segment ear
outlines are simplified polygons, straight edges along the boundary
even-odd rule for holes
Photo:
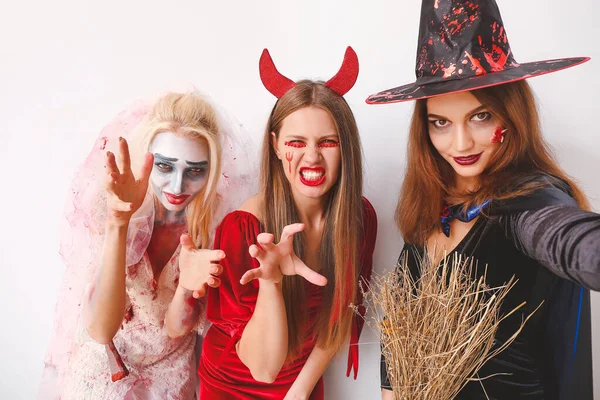
[[[275,133],[273,132],[271,132],[271,143],[274,150],[278,159],[282,160],[280,152],[278,148],[278,141]]]

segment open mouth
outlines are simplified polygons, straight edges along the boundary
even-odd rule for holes
[[[471,165],[477,162],[480,158],[482,154],[482,152],[480,153],[463,157],[453,157],[453,158],[457,164],[465,166],[467,165]]]
[[[304,185],[311,186],[318,186],[324,183],[326,175],[325,173],[325,169],[321,167],[304,167],[300,169],[300,180]]]
[[[164,192],[163,193],[169,203],[175,205],[179,205],[185,202],[189,196],[190,195],[175,195],[170,193]]]

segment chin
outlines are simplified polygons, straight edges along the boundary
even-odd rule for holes
[[[173,204],[168,201],[163,195],[160,200],[165,209],[171,212],[180,212],[184,210],[188,206],[191,201],[188,198],[184,203],[180,204]]]
[[[307,198],[314,199],[319,199],[323,197],[328,194],[331,189],[333,185],[329,185],[325,183],[317,187],[311,187],[307,186],[300,182],[296,186],[295,191],[301,195]]]
[[[481,160],[475,164],[469,166],[465,166],[457,164],[454,160],[448,160],[456,174],[464,178],[473,178],[479,176],[483,171],[483,167],[484,163],[481,163]]]
[[[463,178],[475,178],[481,175],[482,171],[482,170],[478,168],[476,169],[472,169],[468,170],[464,168],[455,168],[455,173]]]
[[[321,192],[315,193],[315,191],[300,191],[300,194],[306,198],[315,199],[319,199],[325,196],[326,192],[325,193]]]

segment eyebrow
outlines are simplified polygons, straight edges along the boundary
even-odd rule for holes
[[[329,139],[333,138],[338,139],[339,137],[340,136],[336,133],[337,134],[332,134],[324,136],[318,138],[318,140],[326,139],[329,138]],[[303,136],[295,135],[286,136],[286,139],[293,139],[306,140],[307,138]]]
[[[159,153],[154,153],[154,157],[162,160],[163,161],[175,162],[179,160],[176,158],[170,158],[163,155]]]
[[[159,153],[154,153],[155,159],[159,159],[160,161],[173,162],[177,162],[178,160],[177,158],[173,158],[167,157]],[[186,163],[190,166],[195,167],[201,167],[209,165],[207,160],[195,162],[193,161],[187,161],[186,159]]]
[[[472,115],[482,110],[487,109],[487,107],[483,105],[481,105],[468,112],[466,115]],[[430,114],[427,115],[429,119],[430,118],[435,118],[447,120],[448,118],[444,116],[439,115],[430,113]]]
[[[191,166],[196,167],[201,167],[206,166],[208,165],[208,161],[201,161],[197,162],[187,161],[186,159],[186,163]]]

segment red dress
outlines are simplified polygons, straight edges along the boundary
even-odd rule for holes
[[[260,264],[248,254],[248,246],[255,244],[257,235],[263,231],[261,223],[254,215],[243,211],[234,211],[225,217],[216,231],[214,248],[223,250],[226,254],[226,258],[220,262],[223,267],[222,283],[218,289],[210,289],[207,302],[207,318],[213,324],[205,336],[198,372],[200,379],[200,399],[283,399],[303,367],[315,344],[315,339],[305,342],[296,360],[285,363],[275,381],[270,384],[259,382],[253,379],[249,370],[239,358],[235,350],[235,346],[253,313],[260,284],[257,279],[243,286],[239,283],[241,276],[250,268],[257,268]],[[363,218],[364,234],[360,254],[361,266],[359,282],[363,280],[369,281],[372,273],[372,256],[376,239],[377,225],[376,214],[371,204],[363,197]],[[306,282],[308,315],[307,322],[307,332],[313,331],[317,315],[324,296],[323,288]],[[353,367],[355,380],[358,372],[358,339],[364,322],[362,318],[355,317],[352,324],[347,376]],[[315,400],[324,399],[323,379],[321,378],[312,393],[310,399]],[[357,294],[358,305],[362,303],[362,295],[359,290]],[[364,310],[361,304],[360,309],[363,314]]]

